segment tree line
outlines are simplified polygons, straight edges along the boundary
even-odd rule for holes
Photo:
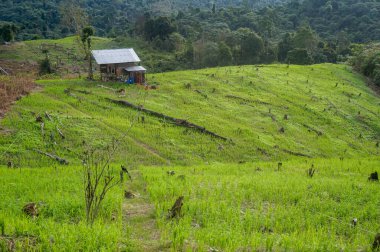
[[[308,64],[328,62],[334,63],[345,60],[351,53],[351,43],[346,32],[339,32],[334,40],[326,40],[322,38],[307,24],[302,24],[293,32],[288,32],[276,39],[271,39],[270,32],[266,33],[256,29],[251,22],[246,25],[238,26],[233,31],[226,25],[217,21],[219,18],[216,13],[208,15],[205,22],[197,24],[194,13],[203,14],[197,10],[187,15],[181,12],[174,18],[166,17],[155,17],[146,12],[143,21],[136,22],[134,32],[145,39],[156,49],[175,53],[177,61],[181,62],[191,68],[265,63],[280,62],[292,64]],[[218,14],[224,16],[224,12]]]
[[[113,0],[77,0],[76,3],[85,10],[91,25],[95,27],[99,36],[108,36],[133,35],[135,28],[135,22],[144,18],[144,13],[148,12],[155,16],[167,16],[173,18],[185,15],[189,21],[188,25],[196,31],[208,22],[212,21],[216,24],[208,23],[207,25],[216,28],[228,27],[231,31],[240,28],[250,28],[263,37],[273,40],[277,40],[286,33],[296,31],[299,26],[306,23],[324,39],[329,40],[334,40],[337,33],[343,31],[347,32],[349,41],[361,43],[380,40],[380,29],[379,25],[380,19],[380,2],[371,0],[236,0],[218,0],[212,1],[190,0],[131,0],[127,1]],[[67,27],[62,21],[62,12],[73,0],[50,0],[36,1],[2,0],[0,4],[0,21],[12,23],[19,28],[16,39],[21,40],[44,38],[58,38],[72,34],[73,30]]]
[[[356,45],[354,51],[353,56],[350,60],[355,69],[371,79],[376,85],[380,86],[380,43],[373,43],[366,45]]]

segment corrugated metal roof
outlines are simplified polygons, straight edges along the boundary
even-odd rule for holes
[[[146,71],[146,69],[144,67],[140,66],[130,66],[132,67],[128,67],[124,69],[129,72],[133,72]]]
[[[122,49],[102,50],[93,50],[92,53],[98,65],[105,64],[128,63],[135,62],[140,62],[140,60],[133,48],[129,48],[127,49]]]

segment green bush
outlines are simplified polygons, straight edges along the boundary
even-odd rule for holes
[[[39,75],[43,75],[50,74],[54,73],[54,70],[51,64],[49,57],[45,57],[45,59],[41,60],[39,64]]]
[[[287,57],[287,62],[291,64],[302,65],[306,65],[314,63],[312,58],[306,49],[301,48],[297,48],[288,52]]]
[[[355,49],[355,56],[352,58],[351,63],[355,69],[373,80],[375,84],[380,86],[380,42],[375,44],[371,44],[364,46],[357,46]]]

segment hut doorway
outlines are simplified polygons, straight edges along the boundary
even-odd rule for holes
[[[131,84],[137,83],[140,84],[144,84],[146,80],[145,76],[146,72],[146,69],[140,66],[132,66],[134,67],[129,67],[125,68],[126,73],[127,71],[127,75],[128,77],[127,82]]]

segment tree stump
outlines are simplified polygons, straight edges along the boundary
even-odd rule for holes
[[[170,176],[174,176],[175,175],[175,171],[167,171],[167,174]]]
[[[375,238],[372,248],[374,251],[380,249],[380,233],[378,233]]]
[[[277,169],[279,172],[283,164],[281,163],[283,162],[278,162],[278,169]]]
[[[41,115],[38,115],[36,118],[36,122],[43,123],[43,119]]]
[[[169,211],[168,219],[171,219],[181,217],[181,212],[183,204],[184,196],[180,196],[176,201],[172,207]]]
[[[126,173],[130,180],[132,181],[132,179],[131,175],[128,170],[125,166],[121,165],[121,167],[122,171],[120,171]]]
[[[124,193],[124,197],[127,199],[132,199],[136,197],[137,196],[133,193],[129,191],[125,191]]]
[[[368,178],[368,181],[377,181],[378,182],[379,181],[378,172],[374,172],[373,174],[372,172]]]
[[[38,211],[37,204],[33,202],[31,203],[29,203],[24,206],[23,209],[22,209],[25,214],[31,217],[36,218],[38,215]]]

